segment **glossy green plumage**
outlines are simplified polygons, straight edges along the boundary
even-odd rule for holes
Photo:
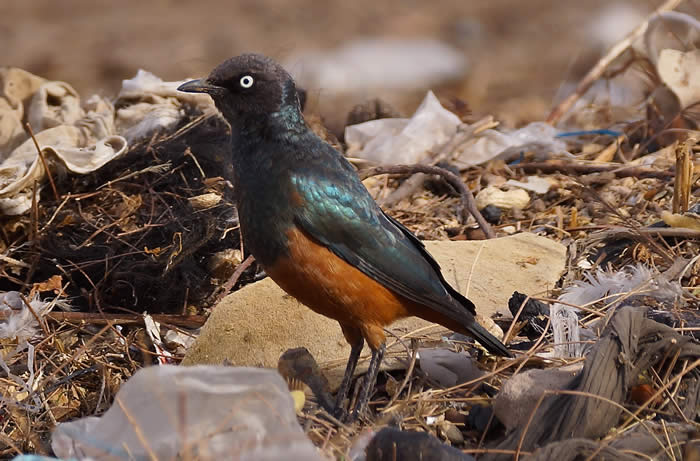
[[[436,262],[427,252],[421,242],[403,226],[382,212],[362,184],[350,163],[330,145],[319,138],[307,127],[302,117],[293,80],[282,68],[267,58],[257,55],[244,55],[225,62],[197,85],[188,84],[182,87],[188,91],[205,91],[210,93],[232,127],[232,157],[237,204],[242,233],[246,247],[264,267],[273,267],[280,257],[289,257],[287,234],[294,227],[298,227],[310,237],[359,270],[392,291],[459,324],[472,333],[492,352],[509,355],[505,347],[474,321],[475,308],[471,302],[452,288],[444,279]],[[251,75],[256,83],[250,88],[236,87],[241,75]]]

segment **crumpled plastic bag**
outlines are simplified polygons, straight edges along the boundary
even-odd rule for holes
[[[76,90],[66,83],[58,81],[50,81],[41,85],[32,98],[29,108],[28,115],[28,120],[34,132],[38,132],[48,128],[64,125],[73,125],[85,115],[80,106],[80,97]]]
[[[512,131],[506,132],[489,129],[483,131],[470,138],[456,150],[453,160],[455,166],[462,169],[477,165],[496,158],[508,161],[518,156],[525,151],[533,151],[538,162],[557,155],[568,155],[566,142],[556,137],[559,132],[556,128],[544,122],[533,122],[521,128]]]
[[[123,135],[130,143],[138,139],[148,137],[158,130],[170,130],[181,120],[184,114],[182,102],[186,102],[204,112],[211,112],[215,110],[212,99],[204,94],[178,92],[176,88],[186,81],[166,82],[149,72],[139,69],[135,77],[122,82],[122,88],[117,98],[116,104],[119,108],[116,113],[116,121],[117,131]]]
[[[52,447],[57,457],[102,460],[159,459],[163,460],[180,459],[214,460],[231,459],[255,461],[276,460],[321,461],[321,457],[298,423],[294,409],[294,404],[286,383],[276,370],[245,367],[234,367],[203,365],[189,366],[161,365],[141,369],[120,388],[110,409],[100,417],[88,417],[76,421],[58,424],[52,435]]]
[[[410,119],[380,119],[346,127],[345,134],[345,139],[348,145],[347,154],[352,157],[357,157],[381,164],[405,164],[418,163],[437,147],[447,142],[455,134],[460,123],[460,119],[453,113],[444,108],[430,90],[414,114]]]
[[[689,107],[700,102],[700,80],[696,77],[700,72],[700,50],[696,49],[685,52],[671,49],[663,49],[660,54],[657,69],[662,80],[675,94],[678,98],[682,108]]]
[[[428,92],[418,109],[410,119],[380,119],[346,127],[345,132],[345,139],[348,145],[347,155],[381,164],[410,164],[424,162],[430,154],[435,154],[454,137],[461,123],[457,116],[443,107],[432,92]],[[462,170],[483,163],[497,157],[508,157],[519,154],[523,150],[535,150],[542,157],[566,153],[566,143],[556,137],[559,130],[543,122],[534,122],[522,128],[509,132],[504,132],[491,129],[484,130],[468,138],[452,152],[447,160]]]
[[[68,83],[46,81],[20,69],[2,68],[0,72],[0,140],[0,183],[0,212],[7,215],[20,215],[31,208],[31,187],[35,181],[41,182],[45,175],[44,167],[33,141],[24,130],[23,120],[28,120],[45,157],[57,157],[71,171],[83,174],[97,169],[126,151],[127,145],[125,138],[116,135],[113,120],[114,108],[109,102],[96,96],[89,100],[84,108],[80,106],[80,97]]]
[[[25,112],[25,104],[29,105],[33,95],[46,80],[18,68],[0,68],[0,160],[26,139],[26,134],[22,122]]]
[[[67,83],[46,80],[17,68],[0,68],[0,213],[8,215],[21,215],[31,208],[32,188],[35,181],[41,183],[47,174],[33,141],[25,130],[24,120],[29,122],[46,159],[58,158],[73,173],[85,174],[95,171],[114,159],[127,152],[129,144],[151,135],[158,129],[169,130],[184,117],[183,101],[194,105],[204,112],[215,110],[212,100],[207,95],[176,92],[182,82],[164,82],[153,74],[140,70],[133,79],[123,81],[123,87],[114,105],[107,99],[94,95],[82,107],[79,94]]]

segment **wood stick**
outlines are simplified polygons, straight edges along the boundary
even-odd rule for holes
[[[571,173],[586,174],[608,172],[612,172],[618,177],[633,177],[646,178],[669,179],[675,177],[675,172],[672,170],[660,170],[646,167],[632,166],[626,166],[619,164],[599,164],[574,162],[569,160],[551,160],[543,162],[534,162],[509,165],[510,169],[521,169],[528,173],[534,173],[538,172],[547,173]]]
[[[96,325],[105,325],[109,323],[118,324],[126,324],[143,323],[143,316],[139,314],[131,314],[121,313],[117,314],[103,313],[67,312],[50,312],[43,317],[47,319],[58,322],[69,322],[76,323],[83,322]],[[183,327],[188,328],[197,328],[202,326],[208,317],[201,315],[158,314],[150,314],[154,320],[163,324]],[[5,313],[0,313],[0,321],[4,320],[9,316]]]
[[[30,124],[27,122],[25,126],[30,135],[37,150],[38,154],[43,166],[47,176],[53,192],[56,202],[60,202],[60,197],[57,191],[56,186],[43,153],[34,134]]]
[[[466,222],[467,212],[473,216],[484,233],[487,239],[495,238],[495,233],[487,222],[483,217],[477,208],[474,197],[470,190],[465,186],[460,177],[443,168],[421,164],[416,164],[412,165],[404,165],[380,166],[359,172],[361,179],[381,174],[407,174],[422,173],[441,176],[447,182],[459,193],[462,201],[462,222]]]

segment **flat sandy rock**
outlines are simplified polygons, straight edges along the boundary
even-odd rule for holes
[[[289,348],[306,347],[328,373],[332,387],[337,386],[350,350],[337,323],[313,312],[282,291],[270,278],[246,286],[223,299],[214,309],[196,341],[186,355],[183,364],[220,364],[227,361],[234,365],[248,365],[276,368],[280,355]],[[424,243],[442,267],[446,280],[475,303],[479,314],[488,318],[497,312],[510,317],[506,303],[515,290],[532,295],[543,294],[555,285],[565,268],[566,248],[560,244],[546,238],[522,232],[513,236],[481,241],[433,241]],[[394,323],[390,330],[399,336],[410,334],[417,336],[447,333],[446,328],[415,318],[409,318]],[[390,348],[389,352],[398,352],[400,357],[405,357],[404,347],[397,344]],[[396,340],[389,336],[388,345]]]

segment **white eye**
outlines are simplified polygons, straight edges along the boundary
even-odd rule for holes
[[[249,88],[253,86],[254,81],[253,77],[249,75],[244,75],[246,76],[241,77],[240,82],[241,87],[245,88]]]

